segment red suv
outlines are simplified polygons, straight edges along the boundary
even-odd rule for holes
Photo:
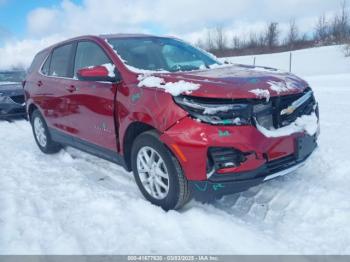
[[[319,131],[318,108],[312,91],[306,82],[291,74],[270,68],[226,64],[219,61],[213,56],[178,39],[143,35],[104,35],[100,36],[84,36],[68,40],[45,49],[36,55],[24,83],[27,112],[33,128],[34,137],[41,151],[49,154],[58,152],[65,145],[71,146],[121,165],[128,171],[133,171],[136,182],[146,199],[166,210],[180,208],[192,197],[208,200],[241,191],[275,177],[291,173],[303,164],[317,146],[316,142]]]

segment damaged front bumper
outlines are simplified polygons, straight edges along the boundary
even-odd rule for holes
[[[266,181],[279,177],[294,173],[295,172],[304,165],[313,152],[317,147],[316,136],[312,137],[307,135],[299,138],[296,142],[298,149],[296,153],[292,155],[276,160],[268,162],[262,166],[255,170],[246,172],[227,174],[223,175],[215,173],[207,181],[189,181],[189,186],[193,197],[202,201],[210,201],[221,197],[225,195],[228,195],[244,191],[250,188],[258,185]]]
[[[190,188],[194,197],[203,200],[208,200],[225,195],[243,191],[251,187],[273,178],[291,173],[303,165],[316,148],[319,129],[314,135],[310,135],[306,132],[300,132],[281,137],[267,137],[254,126],[215,126],[203,123],[199,123],[189,117],[187,117],[162,134],[161,139],[172,151],[177,157],[189,182]],[[211,166],[216,167],[212,170],[207,166],[211,158],[215,158],[214,162]],[[226,164],[233,164],[231,162],[237,166],[226,167]],[[232,160],[227,160],[229,156]],[[237,157],[240,152],[241,156]]]

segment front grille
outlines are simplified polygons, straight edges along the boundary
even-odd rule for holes
[[[265,128],[270,130],[273,128],[277,129],[288,125],[295,121],[299,117],[303,115],[309,115],[315,111],[315,106],[316,102],[313,95],[304,103],[293,112],[294,113],[289,114],[281,115],[281,111],[289,107],[292,103],[300,98],[307,93],[312,90],[308,87],[303,93],[291,95],[276,97],[271,98],[270,102],[266,104],[264,109],[260,112],[256,113],[255,117],[259,125],[263,126]],[[254,108],[261,107],[261,104],[257,104]]]
[[[25,99],[23,95],[19,95],[17,96],[11,96],[11,98],[15,103],[19,104],[23,104],[25,101]]]

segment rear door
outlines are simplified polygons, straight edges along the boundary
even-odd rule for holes
[[[77,109],[76,105],[70,102],[69,97],[71,94],[70,87],[74,81],[72,64],[75,44],[73,42],[56,47],[47,58],[40,70],[39,78],[36,84],[37,86],[38,93],[36,97],[37,101],[36,102],[42,110],[48,125],[66,133],[71,134],[75,132],[74,128],[70,120],[70,115],[75,113]]]
[[[116,151],[116,147],[117,143],[116,138],[116,133],[114,119],[114,101],[116,93],[116,84],[104,82],[90,81],[75,81],[74,85],[75,91],[73,91],[70,97],[71,103],[77,105],[77,109],[76,114],[72,115],[71,119],[77,132],[75,136],[97,146]],[[111,60],[108,56],[98,44],[92,41],[85,40],[77,43],[74,65],[74,78],[77,79],[77,71],[82,68],[107,64],[113,64]]]

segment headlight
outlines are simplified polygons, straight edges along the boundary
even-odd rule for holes
[[[186,111],[194,118],[206,123],[217,125],[250,125],[252,117],[252,108],[251,104],[236,102],[233,100],[227,100],[209,99],[187,96],[177,96],[173,98],[177,104]]]
[[[255,119],[258,123],[260,125],[268,129],[270,129],[274,127],[273,120],[273,111],[272,104],[270,101],[269,103],[263,104],[258,104],[254,105],[253,110],[253,114]]]

